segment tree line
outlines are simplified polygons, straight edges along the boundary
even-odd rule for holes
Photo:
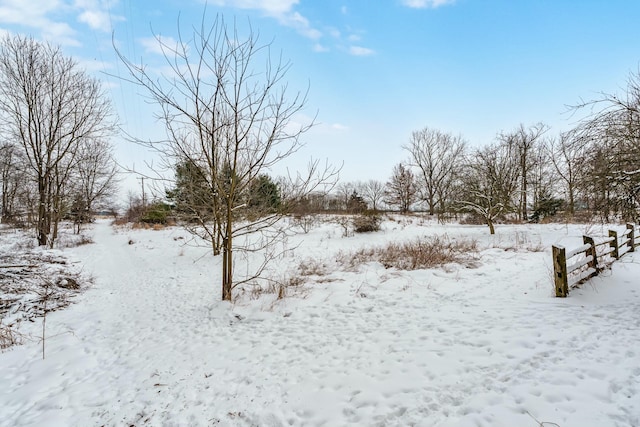
[[[545,123],[521,124],[511,130],[499,132],[492,143],[473,148],[462,136],[427,127],[413,132],[404,148],[408,160],[394,166],[387,182],[375,181],[340,183],[332,195],[318,196],[312,206],[327,210],[350,210],[349,202],[355,198],[363,200],[369,209],[389,209],[406,212],[412,209],[422,210],[442,218],[464,214],[475,215],[487,225],[493,235],[495,221],[510,218],[524,222],[536,222],[562,211],[569,220],[578,215],[607,222],[615,218],[636,222],[640,214],[640,73],[630,74],[626,90],[623,94],[602,94],[600,98],[572,107],[574,114],[586,113],[571,130],[554,135]]]

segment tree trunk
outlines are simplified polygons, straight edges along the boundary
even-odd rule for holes
[[[527,163],[527,151],[526,147],[521,159],[521,175],[522,173],[521,180],[522,178],[521,184],[522,188],[521,199],[521,221],[526,222],[528,218],[527,209],[527,167],[526,169]]]
[[[222,256],[223,254],[222,267],[222,300],[230,300],[229,293],[227,287],[227,271],[228,265],[227,261],[228,255],[226,237],[223,241],[223,251]]]
[[[46,201],[47,196],[46,189],[45,178],[39,178],[38,186],[39,198],[37,227],[38,241],[38,246],[45,246],[47,243],[47,238],[48,232],[47,221],[46,214],[47,216]]]
[[[569,197],[569,213],[571,217],[573,217],[575,212],[574,196],[574,192],[573,185],[570,184],[568,187]]]
[[[226,230],[226,235],[223,244],[223,268],[222,291],[222,301],[231,301],[232,279],[232,265],[233,267],[232,254],[232,200],[228,200],[227,207]]]
[[[495,230],[493,222],[490,218],[487,218],[487,224],[490,230],[490,234],[493,235],[495,234]]]
[[[51,234],[51,239],[49,239],[49,245],[51,249],[53,249],[56,238],[57,240],[59,219],[57,218],[57,214],[54,213],[55,217],[54,221],[53,222],[53,230]]]

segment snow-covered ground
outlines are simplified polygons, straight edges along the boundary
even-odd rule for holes
[[[486,226],[438,225],[421,219],[386,221],[381,232],[344,238],[337,225],[325,224],[288,240],[289,247],[297,246],[275,264],[284,279],[306,263],[322,275],[303,276],[305,282],[279,301],[276,294],[244,291],[233,304],[220,302],[218,259],[211,257],[208,248],[192,245],[188,233],[176,227],[157,231],[112,228],[108,222],[98,222],[90,232],[95,243],[64,250],[95,278],[95,284],[70,307],[47,315],[46,359],[41,359],[40,322],[23,325],[19,331],[36,338],[0,354],[0,426],[541,426],[581,427],[640,426],[640,253],[630,254],[562,300],[553,297],[551,243],[579,246],[585,225],[498,225],[496,236],[489,236]],[[472,269],[458,264],[430,270],[400,271],[371,262],[350,270],[337,261],[356,249],[430,235],[445,235],[450,239],[476,239],[480,248]]]

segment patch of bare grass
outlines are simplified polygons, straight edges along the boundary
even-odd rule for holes
[[[247,294],[251,300],[257,300],[268,294],[276,295],[277,301],[289,296],[304,296],[305,293],[303,285],[305,284],[305,279],[299,275],[284,275],[278,279],[270,279],[264,280],[260,283],[256,282],[248,283],[244,286],[238,288],[237,292],[241,294]]]
[[[20,334],[12,328],[6,325],[0,324],[0,350],[4,350],[12,346],[21,344],[22,340],[22,335]]]
[[[401,270],[414,270],[440,267],[447,264],[456,263],[471,267],[476,266],[478,246],[476,240],[452,240],[445,237],[422,238],[406,242],[393,242],[381,247],[364,248],[350,254],[340,254],[337,261],[349,268],[354,268],[364,263],[373,262],[379,262],[386,268],[395,268]]]
[[[297,267],[297,274],[301,276],[323,276],[329,273],[330,269],[326,262],[320,259],[312,258],[306,258],[301,261]]]
[[[289,297],[305,298],[308,294],[309,290],[308,284],[315,283],[325,283],[334,281],[334,278],[329,277],[332,270],[333,261],[313,258],[304,258],[290,271],[272,274],[269,278],[264,277],[257,281],[248,283],[238,288],[238,292],[249,296],[250,299],[255,300],[259,299],[264,295],[276,295],[276,299],[279,300]]]

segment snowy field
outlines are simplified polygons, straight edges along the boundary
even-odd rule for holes
[[[323,224],[307,233],[289,237],[288,245],[298,247],[277,260],[276,267],[284,279],[309,264],[314,272],[279,301],[275,293],[239,292],[235,303],[220,303],[219,262],[206,247],[195,245],[183,229],[139,230],[112,227],[108,222],[97,222],[87,233],[96,242],[62,251],[95,281],[71,306],[46,316],[46,359],[41,356],[41,319],[23,323],[19,331],[28,337],[24,344],[0,353],[0,426],[404,426],[579,427],[640,426],[640,254],[629,254],[603,274],[571,292],[566,300],[553,297],[551,245],[579,246],[582,233],[605,234],[606,229],[577,225],[498,225],[495,237],[483,226],[447,225],[398,217],[377,233],[342,237],[339,225]],[[399,271],[374,262],[347,269],[339,260],[358,249],[433,235],[456,239],[476,239],[479,249],[471,262],[427,270]]]

